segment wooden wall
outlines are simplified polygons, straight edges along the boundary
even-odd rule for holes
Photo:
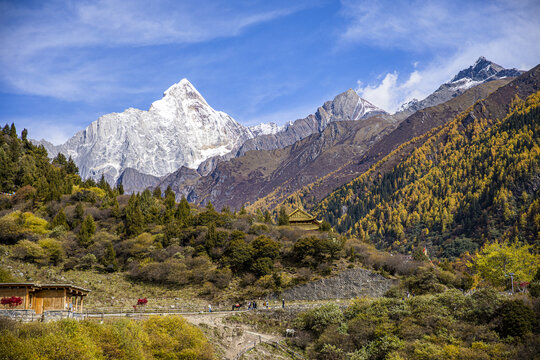
[[[64,310],[65,298],[65,289],[54,289],[52,290],[41,290],[36,293],[36,308],[35,306],[36,313],[42,313],[42,311],[53,310]],[[38,302],[43,303],[40,310]]]
[[[28,300],[27,295],[27,288],[0,288],[0,298],[16,296],[21,297],[23,301],[22,305],[15,308],[13,309],[26,309],[27,307]]]

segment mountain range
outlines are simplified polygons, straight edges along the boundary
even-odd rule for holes
[[[130,108],[121,113],[113,113],[102,116],[61,145],[55,146],[44,141],[38,142],[45,146],[51,157],[59,153],[72,157],[79,168],[81,176],[97,180],[103,175],[108,182],[114,183],[120,178],[124,181],[131,177],[150,179],[165,176],[181,168],[197,169],[200,174],[205,175],[214,168],[217,162],[226,159],[244,154],[247,150],[275,149],[287,146],[313,133],[321,131],[332,121],[353,120],[385,112],[359,97],[352,89],[343,96],[338,96],[335,101],[326,103],[314,114],[281,127],[272,123],[245,127],[223,112],[214,110],[187,79],[183,79],[178,83],[173,85],[168,89],[160,100],[153,102],[148,111]],[[133,191],[145,189],[138,186],[130,187],[128,181],[128,189]]]
[[[397,134],[409,134],[410,139],[402,142],[398,147],[387,146],[396,139],[394,131],[369,151],[357,165],[364,169],[357,177],[337,188],[317,204],[310,204],[318,215],[327,219],[340,233],[351,233],[380,247],[405,252],[420,244],[438,252],[437,256],[452,257],[467,251],[472,253],[486,242],[507,238],[533,244],[537,242],[540,225],[536,218],[539,208],[538,193],[540,186],[538,131],[540,127],[540,64],[517,78],[492,81],[470,89],[452,101],[457,100],[481,87],[498,84],[496,89],[453,116],[446,116],[443,121],[436,121],[432,128],[405,132],[412,122],[405,122]],[[427,116],[428,108],[422,113]],[[442,105],[450,106],[449,102]]]
[[[389,114],[359,96],[352,88],[326,102],[313,113],[305,118],[279,126],[273,123],[245,127],[225,113],[214,110],[186,78],[165,91],[163,98],[153,103],[147,111],[130,108],[121,113],[113,113],[102,116],[63,144],[55,146],[45,141],[36,142],[45,146],[51,157],[60,152],[73,158],[79,168],[82,177],[98,179],[103,175],[109,183],[121,183],[127,192],[141,191],[148,187],[172,188],[178,197],[185,195],[190,201],[203,204],[211,200],[216,205],[238,208],[245,203],[254,203],[261,199],[264,204],[274,206],[293,193],[354,163],[373,149],[391,148],[407,140],[412,136],[441,122],[440,118],[448,118],[523,72],[515,69],[506,69],[481,57],[470,67],[463,70],[425,99],[406,104],[396,114]],[[335,175],[326,187],[337,186],[358,172],[347,170]],[[436,107],[457,98],[461,99],[448,106]],[[317,199],[333,189],[327,189],[315,195]]]

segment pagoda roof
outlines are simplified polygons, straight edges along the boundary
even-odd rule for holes
[[[289,214],[289,221],[293,220],[293,221],[297,220],[298,221],[310,221],[315,220],[315,217],[306,212],[305,210],[298,208]]]

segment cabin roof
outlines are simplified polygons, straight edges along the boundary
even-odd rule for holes
[[[35,285],[37,284],[32,283],[18,282],[12,282],[14,283],[0,283],[0,287],[40,287]]]
[[[314,217],[305,211],[299,208],[290,213],[289,215],[289,219],[295,221],[293,220],[297,220],[306,221],[315,220],[315,217]]]
[[[91,290],[70,284],[39,284],[33,283],[17,282],[12,283],[0,283],[0,288],[8,288],[27,287],[32,288],[36,290],[55,289],[66,289],[71,292],[80,292],[84,294],[84,295],[88,294]]]

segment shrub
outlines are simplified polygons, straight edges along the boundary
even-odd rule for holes
[[[17,190],[15,196],[13,197],[13,201],[16,202],[27,200],[33,198],[36,194],[36,189],[29,185],[27,185],[22,187]]]
[[[249,230],[250,235],[251,234],[258,235],[269,232],[269,228],[267,225],[263,224],[253,224]]]
[[[15,279],[11,273],[12,272],[10,272],[2,267],[0,267],[0,283],[9,282],[14,282],[15,280]]]
[[[251,269],[254,273],[260,276],[268,275],[272,272],[274,264],[273,260],[267,257],[261,257],[263,258],[259,258],[252,264]]]
[[[325,232],[332,230],[331,229],[331,225],[328,221],[324,220],[319,226],[319,230]]]
[[[14,244],[22,238],[23,234],[22,227],[16,223],[13,219],[1,218],[0,221],[0,243],[5,244]]]
[[[50,238],[46,238],[48,239],[43,239],[38,242],[39,246],[44,250],[49,260],[52,264],[57,265],[62,261],[65,255],[64,250],[61,243],[57,240]]]
[[[80,268],[87,269],[91,268],[91,267],[97,263],[97,259],[95,255],[93,254],[87,254],[81,258],[80,261]]]
[[[498,333],[503,337],[513,336],[514,337],[522,337],[533,330],[533,326],[535,325],[535,314],[533,310],[527,306],[520,300],[512,300],[504,302],[497,312],[497,316],[500,322],[500,323],[497,329]]]
[[[252,260],[252,249],[244,240],[240,239],[234,239],[230,241],[230,242],[225,252],[225,261],[233,270],[238,271],[242,271],[248,269]]]
[[[4,216],[1,220],[6,220],[11,221],[18,225],[22,227],[22,229],[32,233],[39,234],[43,235],[48,233],[48,223],[45,219],[40,218],[29,212],[22,213],[19,211],[15,211]]]
[[[25,359],[29,358],[44,359],[112,359],[126,360],[131,359],[172,359],[187,360],[196,359],[207,360],[214,359],[213,350],[201,330],[189,324],[182,317],[153,317],[143,321],[121,320],[103,324],[87,321],[80,322],[68,319],[56,322],[46,323],[23,324],[0,322],[0,357],[4,359]]]
[[[37,244],[31,241],[27,240],[21,240],[14,246],[13,251],[13,257],[22,260],[32,262],[41,262],[48,258],[47,257],[45,250]]]
[[[96,187],[91,187],[83,189],[75,184],[72,189],[73,198],[79,201],[83,201],[95,203],[96,198],[101,198],[105,197],[106,193],[103,189]]]
[[[312,331],[317,334],[319,334],[330,325],[335,324],[340,324],[344,319],[343,313],[337,304],[327,304],[316,308],[308,310],[299,314],[295,321],[296,326],[304,330]]]
[[[529,294],[534,298],[539,298],[540,296],[540,267],[536,272],[535,276],[529,285]]]
[[[274,259],[279,256],[280,244],[277,242],[266,236],[259,236],[254,240],[250,243],[251,249],[252,247],[253,256],[257,258],[267,258]]]
[[[154,239],[151,234],[147,233],[142,233],[136,237],[131,239],[126,240],[120,243],[116,249],[117,251],[117,255],[122,256],[126,258],[133,257],[131,258],[141,259],[149,256],[150,252],[155,249]]]
[[[221,289],[222,289],[226,288],[229,284],[232,278],[232,273],[230,269],[229,268],[225,268],[223,269],[217,269],[212,272],[209,277],[209,281],[210,281],[217,287]]]
[[[419,295],[431,293],[438,293],[442,292],[446,289],[445,286],[440,283],[435,269],[430,267],[431,268],[420,268],[416,271],[415,275],[408,277],[405,282],[407,287],[410,291],[416,295]]]
[[[494,316],[501,303],[501,295],[495,290],[491,288],[482,288],[474,293],[472,296],[467,298],[468,306],[468,311],[466,315],[467,318],[478,323],[483,324],[490,322]]]

